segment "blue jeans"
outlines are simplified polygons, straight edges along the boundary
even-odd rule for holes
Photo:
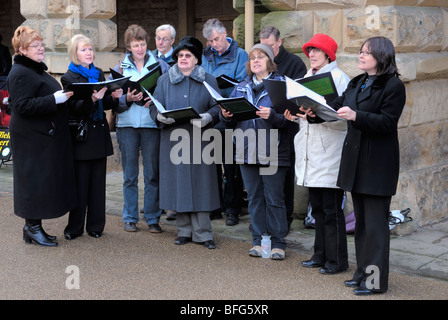
[[[134,128],[126,127],[124,128],[117,128],[117,138],[122,157],[123,179],[123,189],[124,203],[122,217],[124,222],[130,222],[137,223],[139,219],[138,196],[139,159],[140,151],[142,155],[144,183],[144,217],[148,225],[154,224],[158,223],[161,215],[161,210],[159,207],[159,163],[160,133],[160,129],[142,128]]]
[[[285,201],[284,188],[287,167],[279,167],[276,173],[272,175],[260,175],[259,171],[260,167],[256,165],[241,164],[240,167],[249,202],[248,209],[251,218],[253,245],[260,245],[263,233],[271,234],[272,248],[286,249],[286,243],[284,237],[287,232],[287,222]]]

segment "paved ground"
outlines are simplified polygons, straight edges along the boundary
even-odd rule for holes
[[[249,257],[250,239],[248,228],[248,216],[243,216],[240,224],[233,227],[226,227],[224,219],[213,221],[217,249],[209,250],[201,245],[191,243],[184,246],[173,245],[176,234],[175,224],[162,218],[163,234],[151,234],[141,222],[139,232],[133,233],[124,232],[120,215],[122,203],[121,196],[121,173],[108,174],[107,199],[107,225],[103,237],[95,239],[85,235],[73,241],[64,240],[62,233],[68,217],[43,221],[47,232],[58,236],[59,244],[58,248],[45,248],[25,244],[22,239],[23,220],[13,214],[12,201],[12,167],[3,165],[0,169],[0,299],[49,300],[116,300],[246,300],[292,300],[311,299],[346,300],[446,300],[448,296],[448,224],[440,224],[404,237],[394,237],[391,241],[391,268],[389,290],[386,294],[363,297],[353,296],[352,289],[344,287],[343,281],[350,278],[354,269],[354,253],[352,236],[348,236],[349,242],[350,268],[347,272],[330,276],[320,275],[317,269],[300,268],[300,261],[309,258],[312,248],[313,230],[303,229],[301,221],[296,221],[288,238],[287,259],[280,261]],[[68,289],[79,284],[79,289]],[[170,310],[177,314],[180,310]]]

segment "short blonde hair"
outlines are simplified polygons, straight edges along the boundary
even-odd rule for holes
[[[42,41],[43,37],[36,31],[28,26],[19,26],[15,31],[12,39],[12,43],[15,53],[16,54],[20,54],[20,48],[27,48],[34,41],[39,40],[37,41]]]
[[[69,58],[71,62],[77,65],[81,64],[80,63],[78,59],[77,52],[78,48],[82,46],[82,45],[87,46],[91,46],[93,49],[94,47],[92,40],[88,37],[82,34],[78,34],[71,38],[68,48],[68,52]],[[95,55],[95,51],[94,49],[94,53]]]

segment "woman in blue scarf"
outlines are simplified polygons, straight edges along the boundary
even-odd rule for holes
[[[73,132],[73,142],[78,198],[78,207],[70,212],[68,224],[65,229],[64,233],[65,239],[72,240],[83,234],[85,224],[87,233],[91,236],[97,238],[101,236],[105,225],[105,193],[107,156],[113,155],[113,148],[108,124],[104,111],[118,106],[118,99],[122,94],[122,89],[118,90],[109,95],[105,95],[107,89],[104,88],[92,94],[91,99],[69,101],[70,117],[72,122],[78,123],[82,120],[87,123],[87,137],[82,141],[76,138],[76,132]],[[73,83],[92,83],[105,81],[104,72],[100,69],[95,67],[93,63],[95,56],[94,49],[91,39],[80,34],[73,37],[69,45],[68,51],[71,62],[67,72],[62,76],[61,81],[64,89]]]

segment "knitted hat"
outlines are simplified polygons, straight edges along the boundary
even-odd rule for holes
[[[336,42],[329,36],[324,34],[317,33],[311,38],[309,42],[305,43],[302,48],[305,54],[309,59],[309,55],[307,51],[308,47],[313,47],[317,48],[321,50],[328,55],[332,62],[336,60],[336,54],[338,46]]]
[[[190,36],[186,36],[180,41],[178,46],[173,50],[172,56],[173,60],[177,63],[178,60],[177,55],[181,50],[187,50],[191,52],[198,60],[198,65],[202,65],[202,59],[203,45],[201,41],[194,37]]]
[[[274,61],[274,55],[272,47],[269,46],[264,44],[259,43],[259,44],[254,45],[251,50],[251,52],[256,49],[264,51],[271,60],[273,63]]]

